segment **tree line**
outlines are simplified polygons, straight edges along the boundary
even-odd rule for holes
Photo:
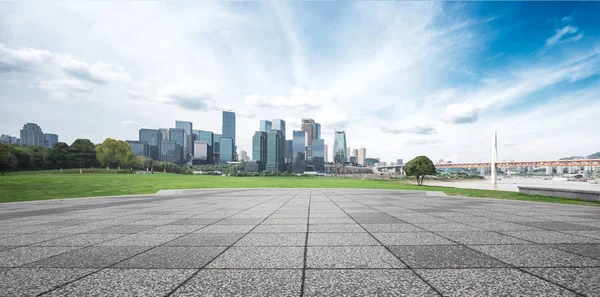
[[[182,168],[175,164],[168,162],[157,162],[151,159],[141,156],[135,156],[131,150],[129,144],[124,141],[108,138],[102,143],[97,145],[86,139],[77,139],[70,146],[63,142],[59,142],[50,149],[38,146],[25,146],[0,144],[0,170],[3,174],[8,171],[50,170],[57,169],[88,168],[104,168],[115,169],[122,168],[144,170],[157,170],[178,173],[182,172]]]

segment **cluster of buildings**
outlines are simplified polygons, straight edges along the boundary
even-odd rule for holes
[[[231,111],[222,111],[222,127],[220,135],[211,131],[194,129],[193,123],[188,121],[176,121],[173,128],[141,128],[137,140],[126,140],[135,155],[147,157],[157,161],[166,161],[178,164],[191,164],[196,165],[224,163],[242,161],[246,162],[246,169],[251,172],[269,171],[282,172],[290,169],[293,173],[316,172],[325,172],[325,164],[332,162],[339,165],[352,165],[365,166],[366,148],[352,149],[346,145],[346,133],[342,131],[334,131],[333,161],[328,159],[328,148],[321,134],[321,125],[310,118],[302,118],[301,129],[292,131],[292,135],[286,135],[286,123],[283,119],[261,120],[258,131],[253,134],[251,157],[244,149],[238,152],[236,142],[236,113]],[[33,123],[26,123],[20,133],[20,138],[2,134],[0,138],[0,142],[8,144],[18,144],[28,146],[39,146],[51,148],[58,142],[58,135],[42,132],[41,127]]]
[[[26,146],[39,146],[52,149],[57,142],[58,144],[58,135],[50,133],[43,133],[42,128],[34,123],[26,123],[20,131],[20,138],[4,134],[0,135],[0,143],[9,144],[16,144]]]
[[[175,128],[165,128],[153,129],[143,128],[139,130],[139,140],[126,140],[130,146],[134,154],[140,156],[144,156],[155,160],[172,162],[178,164],[182,164],[191,163],[195,165],[208,164],[212,164],[236,161],[238,157],[236,153],[237,149],[235,141],[236,137],[236,116],[234,112],[228,111],[223,111],[222,116],[222,129],[221,134],[217,134],[210,131],[193,129],[193,123],[185,121],[175,121]]]

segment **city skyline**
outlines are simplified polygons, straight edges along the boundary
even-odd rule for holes
[[[98,144],[106,138],[135,139],[141,127],[171,127],[175,120],[186,119],[208,131],[221,131],[220,111],[233,110],[238,114],[235,146],[249,152],[258,120],[279,117],[288,123],[286,136],[301,128],[301,119],[308,116],[322,123],[321,139],[332,149],[335,129],[347,131],[349,148],[368,147],[369,156],[390,161],[402,156],[406,161],[418,155],[453,161],[488,161],[490,152],[489,139],[492,130],[499,130],[499,159],[514,160],[556,159],[565,156],[590,154],[599,150],[593,123],[600,106],[598,98],[600,66],[600,23],[592,13],[600,9],[600,3],[491,3],[386,2],[382,3],[124,3],[66,3],[62,6],[43,3],[4,3],[0,15],[0,101],[5,111],[0,120],[0,133],[18,137],[22,123],[33,122],[60,136],[60,142],[71,143],[78,138],[87,138]],[[144,32],[150,28],[166,38],[167,47],[158,44]],[[35,18],[40,22],[24,27],[23,20]],[[524,19],[523,12],[535,10],[537,15]],[[321,28],[329,28],[324,36],[317,33]],[[55,15],[51,22],[41,14]],[[121,33],[123,27],[132,28],[128,34]],[[340,18],[327,17],[336,11]],[[108,14],[114,22],[106,24]]]

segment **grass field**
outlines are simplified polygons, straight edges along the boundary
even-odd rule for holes
[[[600,206],[600,203],[539,196],[527,196],[515,192],[499,191],[464,189],[430,186],[418,186],[404,182],[385,180],[366,180],[339,178],[313,177],[240,177],[200,176],[157,173],[153,175],[121,174],[83,174],[51,171],[53,172],[14,173],[0,176],[0,202],[9,202],[80,197],[105,196],[141,194],[153,194],[160,190],[175,189],[222,188],[357,188],[440,191],[449,195],[549,202]]]

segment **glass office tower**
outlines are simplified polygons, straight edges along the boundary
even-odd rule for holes
[[[315,139],[312,143],[312,150],[311,148],[312,155],[310,163],[314,165],[315,171],[320,172],[324,172],[325,170],[325,148],[324,139]]]
[[[161,147],[162,135],[159,130],[153,129],[147,129],[143,128],[139,130],[139,140],[148,143],[149,147],[149,157],[155,160],[159,160],[160,156]]]
[[[321,139],[321,124],[317,123],[315,123],[315,139]]]
[[[267,133],[271,131],[272,127],[272,122],[267,120],[261,120],[260,123],[260,127],[259,131],[265,132]]]
[[[274,171],[281,172],[285,170],[284,155],[285,139],[284,139],[282,131],[272,129],[267,135],[267,158],[266,171]]]
[[[236,117],[235,112],[225,111],[223,111],[222,116],[222,136],[225,137],[232,139],[235,147],[236,131]]]
[[[233,161],[234,143],[232,138],[222,136],[220,139],[220,151],[219,149],[220,155],[220,162],[229,162]]]
[[[183,145],[184,154],[184,158],[185,162],[190,160],[192,155],[193,155],[193,139],[192,134],[193,130],[193,126],[191,122],[183,121],[176,121],[176,128],[183,129],[184,129],[186,134],[185,134],[183,143],[180,144]]]
[[[263,171],[265,168],[267,157],[267,133],[262,131],[256,131],[253,137],[252,144],[252,159],[258,163],[258,171]]]
[[[207,143],[207,160],[206,160],[208,164],[213,164],[214,162],[214,150],[213,146],[214,140],[214,136],[213,132],[209,131],[199,130],[193,130],[194,136],[194,140],[197,141],[203,141]]]
[[[347,151],[346,142],[346,136],[344,131],[336,131],[334,137],[334,148],[333,153],[334,159],[334,163],[338,164],[342,164],[346,162],[347,158],[346,151]]]
[[[306,158],[306,143],[307,133],[304,131],[293,131],[293,148],[292,146],[293,153],[292,168],[292,172],[297,173],[304,173],[305,168],[306,166],[305,162]]]
[[[274,119],[272,122],[272,130],[279,130],[282,132],[282,136],[285,141],[286,137],[286,124],[284,120],[280,119]]]

